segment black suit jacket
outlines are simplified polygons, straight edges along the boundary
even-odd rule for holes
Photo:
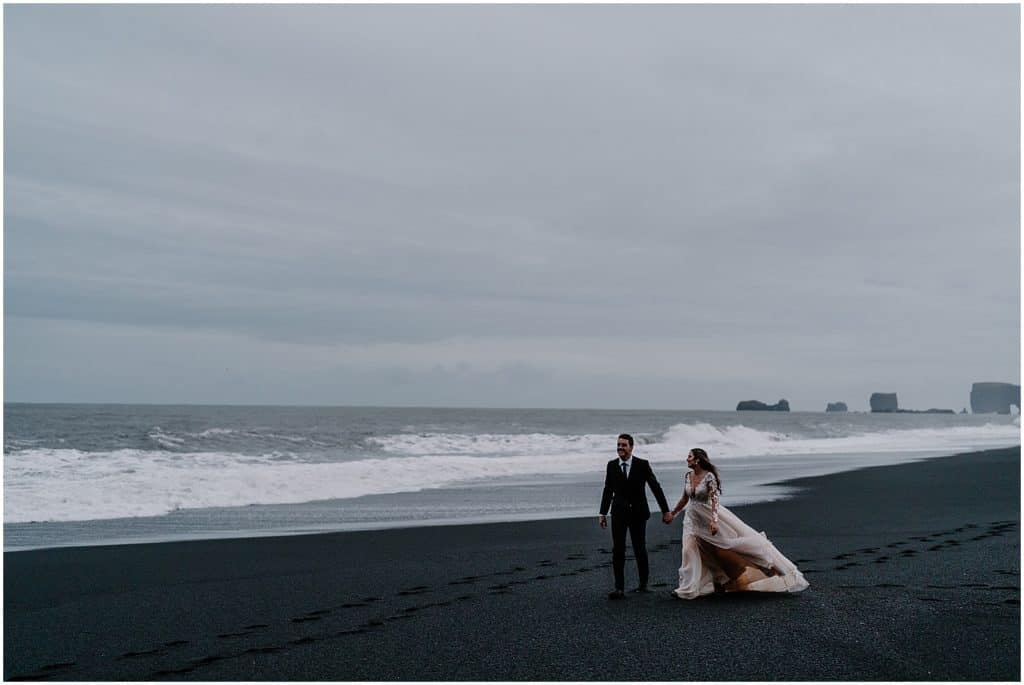
[[[622,475],[621,460],[617,458],[610,461],[607,466],[605,484],[599,513],[606,515],[611,507],[612,517],[622,517],[626,520],[650,519],[650,511],[646,495],[645,487],[649,485],[660,507],[662,512],[669,512],[669,507],[663,491],[654,474],[648,461],[633,456],[628,478]]]

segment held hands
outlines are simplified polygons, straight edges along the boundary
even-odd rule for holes
[[[667,524],[671,524],[676,516],[670,512],[664,512],[662,515],[662,519],[663,523]],[[607,528],[607,517],[604,515],[599,515],[599,519],[598,522],[601,528],[603,529]],[[713,531],[716,531],[718,529],[713,527]]]

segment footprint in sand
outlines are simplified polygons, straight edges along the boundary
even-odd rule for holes
[[[175,675],[189,673],[195,670],[195,666],[186,666],[178,669],[164,669],[156,672],[148,679],[153,679],[157,677],[171,675]]]
[[[56,675],[55,671],[59,671],[68,669],[74,666],[76,662],[61,662],[63,663],[50,664],[42,666],[37,672],[29,674],[17,674],[5,678],[5,680],[12,681],[37,680],[46,680]]]
[[[261,647],[255,647],[247,650],[243,653],[256,654],[274,653],[278,652],[283,651],[284,648],[279,646],[265,646]]]
[[[211,655],[190,661],[190,666],[193,670],[200,666],[206,665],[229,658],[229,655],[219,654]]]
[[[382,620],[389,622],[410,619],[414,618],[413,613],[399,613],[387,617]],[[359,632],[365,632],[364,630]]]

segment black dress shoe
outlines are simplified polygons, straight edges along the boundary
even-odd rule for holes
[[[649,593],[652,591],[645,584],[631,590],[631,593]]]
[[[625,598],[625,593],[621,590],[614,590],[613,592],[609,593],[608,598],[610,600],[620,600]]]

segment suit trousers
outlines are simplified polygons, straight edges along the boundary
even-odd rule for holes
[[[613,515],[611,523],[613,545],[612,558],[615,582],[615,589],[624,590],[625,554],[626,536],[628,531],[630,537],[639,575],[639,586],[646,586],[649,578],[649,565],[646,547],[646,531],[647,519],[643,518],[630,520],[625,517]]]

